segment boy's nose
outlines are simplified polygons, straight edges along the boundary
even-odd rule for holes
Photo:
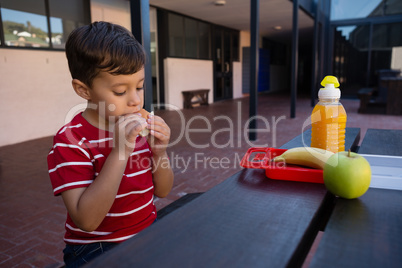
[[[130,93],[128,97],[128,105],[131,106],[135,106],[139,104],[140,102],[140,98],[138,94],[137,90],[132,90],[134,91]]]

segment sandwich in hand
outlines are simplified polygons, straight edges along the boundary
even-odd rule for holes
[[[139,112],[143,118],[148,119],[148,115],[150,114],[153,115],[153,112],[150,113],[144,109],[141,109]],[[148,135],[149,135],[149,130],[146,128],[144,128],[139,134],[140,136],[145,137]]]

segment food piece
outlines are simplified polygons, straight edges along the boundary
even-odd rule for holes
[[[148,116],[150,113],[144,109],[141,109],[139,112],[143,118],[148,119]]]
[[[146,119],[148,119],[148,115],[150,114],[153,115],[153,112],[150,113],[144,109],[142,109],[138,112],[140,112],[142,117]],[[149,130],[146,128],[144,128],[139,134],[140,136],[145,137],[148,135],[149,135]]]
[[[286,151],[282,154],[272,159],[271,161],[276,162],[284,162],[287,164],[292,164],[304,166],[319,169],[323,169],[327,160],[331,157],[334,153],[330,151],[318,148],[310,147],[296,147]]]
[[[369,162],[359,154],[345,151],[346,152],[339,152],[330,157],[325,165],[323,173],[324,183],[327,189],[333,194],[346,199],[353,199],[362,196],[369,188],[371,181],[371,168]]]

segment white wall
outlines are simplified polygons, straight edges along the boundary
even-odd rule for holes
[[[243,97],[245,96],[242,92],[242,63],[243,57],[242,53],[243,51],[242,47],[249,47],[250,45],[250,32],[242,31],[240,33],[240,41],[239,62],[233,62],[233,97],[234,99]]]
[[[242,92],[242,66],[241,62],[233,62],[233,99],[240,98],[244,96]]]
[[[1,118],[0,123],[0,146],[16,143],[37,138],[53,135],[64,123],[66,115],[70,109],[83,102],[74,92],[71,86],[71,77],[68,70],[67,61],[64,52],[56,52],[28,50],[4,49],[0,49],[0,71],[1,75],[0,86],[0,114]]]
[[[391,69],[395,69],[400,70],[402,71],[402,47],[393,47],[392,50],[391,68]]]
[[[60,51],[40,51],[32,50],[0,49],[0,126],[1,130],[0,137],[0,146],[12,144],[20,142],[53,135],[71,116],[71,112],[77,112],[85,107],[85,102],[75,94],[71,86],[71,77],[69,72],[65,53]],[[203,88],[207,88],[211,90],[209,94],[209,102],[213,102],[213,61],[167,58],[164,63],[165,69],[165,85],[166,102],[179,108],[183,108],[183,98],[180,91]],[[131,30],[129,1],[123,0],[91,0],[91,15],[92,21],[103,20],[119,24]],[[233,98],[242,97],[241,88],[241,62],[233,62]],[[248,32],[241,32],[240,46],[249,46],[250,36]]]
[[[126,0],[91,0],[91,19],[94,23],[94,21],[106,21],[117,24],[121,25],[128,29],[131,29],[130,3],[130,2]]]
[[[209,96],[209,102],[211,103],[213,99],[213,62],[208,60],[178,59],[180,58],[167,58],[164,60],[165,80],[165,98],[166,104],[175,106],[179,109],[183,109],[183,97],[181,92],[186,90],[205,89],[210,89]]]
[[[4,49],[0,49],[0,72],[1,76],[0,83],[0,146],[7,145],[52,135],[68,120],[69,112],[85,107],[85,102],[75,94],[71,86],[71,79],[64,51],[47,51]],[[92,21],[104,20],[117,23],[131,30],[129,1],[123,0],[91,0],[91,15]]]
[[[240,33],[240,62],[242,62],[243,58],[242,51],[243,53],[243,47],[250,47],[250,39],[251,37],[250,32],[242,31]]]

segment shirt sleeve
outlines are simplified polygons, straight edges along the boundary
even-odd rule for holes
[[[68,140],[56,135],[53,147],[47,158],[49,175],[52,185],[54,195],[59,195],[64,191],[76,188],[87,187],[92,183],[95,176],[94,166],[91,155],[87,149],[81,143],[72,143]]]

